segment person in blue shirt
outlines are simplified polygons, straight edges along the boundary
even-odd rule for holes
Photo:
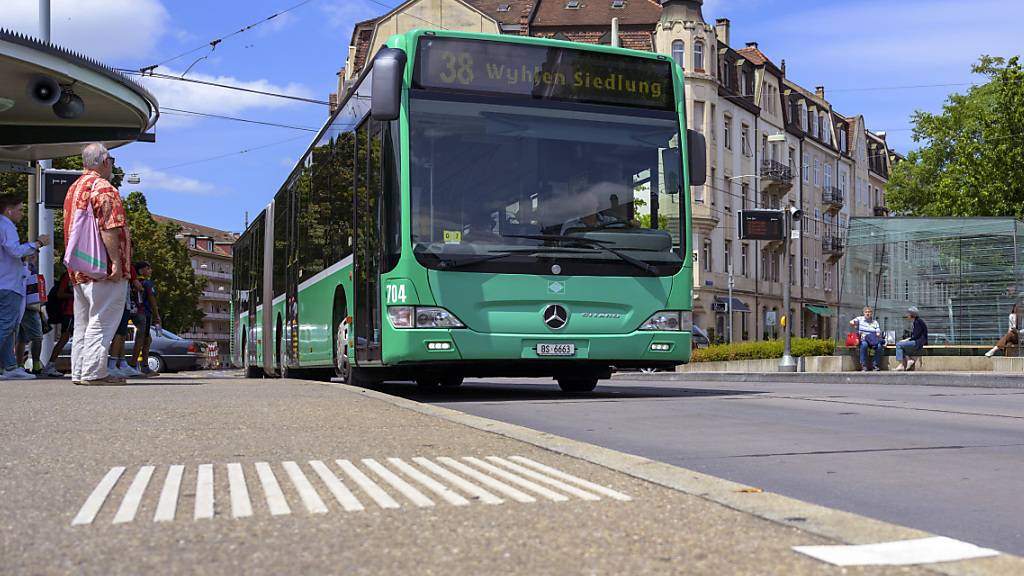
[[[878,321],[873,318],[873,309],[868,306],[863,309],[863,315],[857,317],[850,321],[850,325],[856,328],[860,339],[859,349],[861,370],[866,371],[872,370],[868,364],[868,352],[872,347],[875,351],[874,364],[873,370],[878,371],[884,354],[885,341]]]
[[[49,244],[49,237],[41,234],[36,242],[21,243],[16,226],[24,217],[24,198],[17,194],[0,195],[0,359],[3,369],[0,379],[7,380],[30,380],[36,377],[17,365],[14,349],[17,328],[20,323],[25,304],[24,266],[21,258],[37,253],[40,248]]]

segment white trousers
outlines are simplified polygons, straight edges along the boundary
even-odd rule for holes
[[[127,287],[127,280],[113,281],[102,280],[74,286],[74,327],[72,347],[72,381],[94,380],[108,377],[107,365],[110,345],[125,310]]]

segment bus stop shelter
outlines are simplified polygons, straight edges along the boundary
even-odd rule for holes
[[[154,141],[155,137],[149,131],[160,117],[156,98],[140,85],[97,61],[47,42],[0,28],[0,161],[3,169],[18,171],[30,161],[51,159],[79,154],[84,143],[100,141],[110,149],[135,141]]]
[[[903,317],[908,307],[916,306],[929,327],[930,344],[949,346],[951,350],[960,347],[992,346],[1007,330],[1007,318],[1014,303],[1024,304],[1024,223],[1010,218],[879,218],[851,218],[841,291],[840,320],[837,324],[837,342],[845,337],[849,320],[859,315],[864,306],[871,305],[889,342],[903,338],[911,326]]]

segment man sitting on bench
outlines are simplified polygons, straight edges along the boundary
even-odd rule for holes
[[[850,325],[856,327],[859,337],[859,356],[861,371],[880,370],[880,364],[884,354],[885,340],[882,335],[879,323],[873,319],[873,309],[867,305],[863,310],[863,314],[850,321]],[[868,348],[875,348],[874,367],[870,368],[868,364]]]

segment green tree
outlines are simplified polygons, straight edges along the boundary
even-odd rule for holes
[[[146,198],[141,192],[135,191],[130,193],[124,202],[132,238],[134,261],[145,260],[153,266],[153,279],[158,288],[158,302],[164,326],[175,333],[187,331],[202,321],[203,315],[197,304],[206,283],[203,279],[197,278],[191,265],[187,247],[175,237],[182,229],[174,223],[163,223],[155,221],[148,209]]]
[[[941,114],[915,112],[913,139],[924,145],[894,167],[887,189],[887,202],[898,213],[925,216],[1011,216],[1024,219],[1024,136],[1024,73],[1018,56],[1008,59],[984,56],[972,68],[972,72],[988,77],[988,82],[971,88],[966,94],[955,94],[949,97]]]

